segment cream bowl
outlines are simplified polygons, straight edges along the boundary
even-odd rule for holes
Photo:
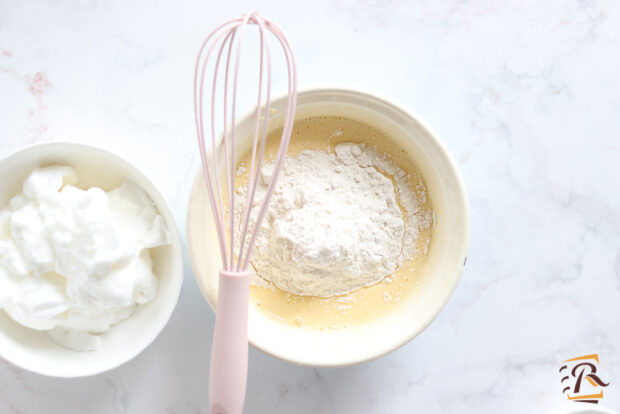
[[[453,293],[465,264],[470,232],[470,213],[465,188],[455,163],[446,148],[432,131],[416,116],[399,105],[373,94],[346,88],[313,88],[299,92],[296,119],[314,116],[342,116],[365,122],[387,133],[409,154],[423,176],[433,203],[435,222],[431,245],[426,260],[425,268],[427,273],[421,282],[420,291],[394,311],[363,324],[339,330],[322,330],[295,327],[281,323],[251,305],[249,312],[249,343],[271,355],[293,363],[321,367],[350,365],[376,358],[397,349],[420,333],[439,313]],[[217,301],[218,273],[221,262],[204,180],[199,170],[194,183],[188,208],[187,225],[188,248],[195,276],[211,307],[215,309]],[[254,115],[250,114],[237,123],[236,129],[238,150],[241,154],[250,144]],[[271,102],[276,111],[269,129],[281,128],[287,97],[281,97]]]
[[[127,162],[108,152],[88,145],[62,142],[53,142],[30,146],[13,153],[0,160],[0,208],[6,206],[11,198],[22,191],[22,183],[34,168],[51,165],[67,165],[75,168],[81,188],[96,186],[108,191],[118,186],[124,181],[131,181],[140,187],[149,195],[164,218],[170,232],[171,244],[150,250],[155,272],[159,280],[159,290],[154,300],[138,307],[128,319],[112,326],[110,330],[101,335],[101,349],[89,352],[77,352],[58,345],[50,339],[46,333],[25,327],[13,321],[4,311],[0,310],[0,356],[14,364],[27,370],[48,376],[61,377],[79,377],[92,375],[112,369],[132,359],[152,343],[167,323],[177,303],[183,279],[183,261],[180,237],[172,214],[165,200],[152,183],[139,171]]]

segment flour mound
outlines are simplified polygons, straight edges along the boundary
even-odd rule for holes
[[[428,225],[417,220],[416,215],[422,202],[408,184],[405,173],[373,148],[353,143],[340,143],[335,148],[335,153],[307,150],[295,157],[286,158],[266,215],[259,231],[251,262],[259,278],[255,282],[270,282],[282,290],[299,295],[327,297],[345,294],[376,283],[396,270],[399,264],[410,258],[420,225]],[[261,170],[261,178],[254,201],[255,212],[261,204],[272,173],[273,164],[266,164]],[[246,197],[239,197],[239,207],[236,211],[241,211]]]

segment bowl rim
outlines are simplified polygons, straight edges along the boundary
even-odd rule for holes
[[[154,324],[154,328],[144,341],[131,352],[126,353],[124,357],[117,360],[112,364],[98,369],[84,369],[79,373],[60,371],[53,373],[43,369],[39,369],[34,365],[30,365],[14,361],[8,357],[0,349],[0,357],[20,368],[41,375],[56,378],[79,378],[92,376],[106,372],[119,367],[132,360],[149,347],[163,331],[169,322],[177,306],[183,284],[184,264],[181,236],[173,213],[166,199],[154,183],[137,167],[128,161],[109,150],[95,145],[67,140],[56,140],[32,143],[16,148],[0,158],[0,165],[12,158],[26,152],[35,151],[42,147],[69,146],[83,148],[100,153],[115,160],[115,161],[131,170],[149,184],[153,191],[148,191],[140,186],[149,196],[165,219],[171,233],[170,237],[173,254],[177,259],[179,266],[172,274],[172,290],[169,295],[174,299],[170,304],[170,310],[161,314],[161,318],[157,319],[158,323]],[[153,197],[153,193],[162,201],[161,207]]]
[[[588,404],[588,406],[578,405],[578,402],[570,402],[563,405],[554,408],[546,412],[546,414],[589,414],[593,413],[608,414],[617,414],[610,409],[605,407],[592,404]]]
[[[433,322],[445,307],[454,293],[462,275],[465,265],[469,248],[471,232],[471,209],[464,181],[458,166],[448,148],[438,134],[415,112],[401,102],[376,91],[362,87],[344,84],[317,83],[308,85],[298,89],[298,98],[304,95],[314,93],[329,93],[357,95],[383,104],[394,109],[417,123],[437,146],[454,176],[455,189],[463,209],[463,229],[460,246],[461,257],[465,257],[465,261],[457,276],[450,284],[446,284],[443,299],[438,302],[432,317],[418,325],[398,341],[383,348],[381,352],[368,352],[365,356],[340,363],[323,363],[316,361],[311,357],[294,359],[275,353],[269,349],[254,343],[251,338],[248,338],[249,344],[267,354],[278,359],[298,365],[325,368],[352,366],[382,357],[404,346],[421,333]],[[216,308],[207,288],[202,283],[195,269],[195,261],[189,241],[191,239],[190,218],[192,214],[192,200],[194,196],[194,190],[200,182],[202,171],[200,166],[193,181],[186,217],[186,233],[188,241],[188,252],[193,273],[202,293],[214,313],[216,313]],[[252,109],[235,120],[235,125],[239,125],[255,114]],[[278,101],[285,98],[289,95],[285,92],[278,94],[274,94],[271,101]],[[213,150],[209,147],[208,154]]]

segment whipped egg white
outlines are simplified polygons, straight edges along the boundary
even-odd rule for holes
[[[100,345],[99,333],[105,332],[113,325],[128,318],[138,306],[154,299],[158,289],[158,280],[154,273],[149,249],[169,243],[166,223],[147,194],[135,184],[128,182],[109,192],[95,187],[84,190],[77,187],[78,178],[72,168],[63,165],[34,169],[23,184],[23,192],[11,199],[8,206],[0,210],[0,307],[17,322],[32,329],[47,331],[55,342],[74,350],[85,351],[98,349]]]

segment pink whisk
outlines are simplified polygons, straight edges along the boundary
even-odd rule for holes
[[[295,63],[290,43],[276,24],[253,12],[222,24],[209,35],[201,46],[196,63],[194,82],[195,119],[203,171],[218,237],[223,268],[220,272],[216,320],[211,357],[210,380],[210,410],[212,414],[238,414],[243,410],[247,378],[248,345],[247,340],[249,289],[250,273],[248,269],[258,230],[265,214],[285,157],[293,126],[297,99],[297,84]],[[258,98],[255,111],[252,152],[246,195],[245,208],[240,218],[240,233],[235,230],[235,172],[236,168],[235,147],[235,110],[241,48],[245,30],[248,25],[257,25],[260,49],[258,87]],[[270,115],[271,83],[271,58],[268,39],[271,32],[281,47],[285,57],[288,73],[288,98],[282,134],[272,176],[254,223],[250,225],[250,216],[263,159]],[[223,56],[225,54],[225,68],[223,90],[223,134],[220,141],[223,146],[225,168],[222,172],[218,163],[215,124],[216,86],[218,82],[218,74]],[[209,59],[216,49],[217,53],[211,86],[210,115],[211,157],[207,156],[203,117],[203,92]],[[225,187],[228,199],[228,219],[223,197]],[[229,83],[232,76],[232,93],[229,97]],[[235,241],[236,233],[241,239]],[[228,111],[230,102],[230,120]]]

